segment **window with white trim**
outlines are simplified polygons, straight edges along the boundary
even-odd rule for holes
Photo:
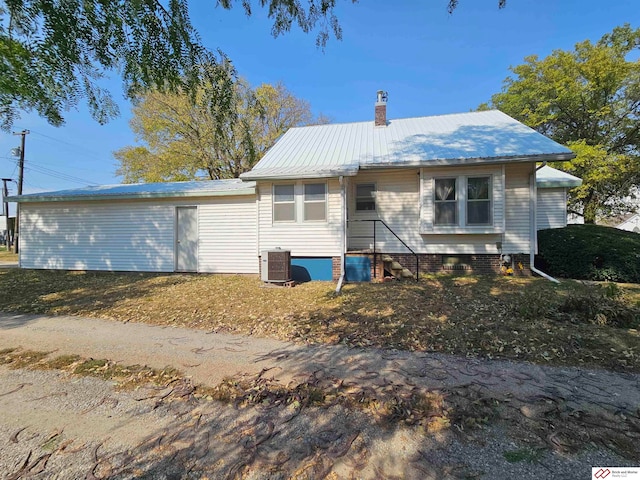
[[[295,221],[295,188],[294,184],[282,184],[273,186],[273,222],[291,222]]]
[[[458,207],[457,178],[436,178],[434,192],[434,225],[458,225]]]
[[[375,199],[376,187],[375,183],[368,183],[364,184],[356,184],[356,211],[376,211],[376,206]]]
[[[466,222],[467,225],[492,225],[491,202],[491,176],[483,176],[481,177],[467,177]]]
[[[326,221],[327,187],[326,183],[308,183],[303,185],[304,221]]]

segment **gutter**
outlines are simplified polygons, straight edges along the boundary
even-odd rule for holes
[[[103,194],[97,193],[93,194],[77,195],[45,195],[35,194],[7,196],[6,201],[21,203],[69,202],[85,202],[90,201],[94,202],[120,200],[137,200],[160,199],[200,198],[224,196],[239,196],[254,195],[256,192],[255,187],[241,188],[243,189],[232,190],[181,192],[153,192],[131,193],[107,193]]]
[[[537,168],[530,176],[530,229],[531,233],[530,238],[530,271],[554,283],[559,284],[560,281],[541,271],[534,266],[535,260],[535,254],[537,250],[537,198],[536,171],[540,168]]]
[[[346,268],[345,269],[346,255],[346,187],[347,181],[343,176],[339,176],[339,180],[341,187],[341,245],[340,268],[340,275],[336,289],[336,294],[340,294],[345,280]]]
[[[353,166],[348,166],[331,170],[305,171],[301,172],[291,171],[285,173],[284,171],[272,171],[260,172],[260,170],[246,172],[240,175],[240,178],[244,181],[263,181],[286,180],[315,179],[313,178],[331,178],[343,176],[353,176],[357,175],[359,167],[357,165]]]

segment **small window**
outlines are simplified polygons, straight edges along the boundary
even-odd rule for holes
[[[273,192],[273,222],[288,222],[295,221],[295,205],[294,184],[287,184],[285,185],[274,185]]]
[[[490,177],[468,177],[467,182],[467,225],[490,225],[492,222],[491,208]]]
[[[319,183],[317,184],[304,184],[304,221],[326,221],[326,183]]]
[[[375,196],[376,188],[375,184],[357,184],[356,187],[356,211],[376,211]]]
[[[434,204],[434,225],[458,225],[457,210],[457,183],[455,178],[447,178],[445,179],[435,179]]]

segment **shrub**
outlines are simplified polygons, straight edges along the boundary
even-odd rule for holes
[[[584,291],[571,293],[558,307],[558,318],[580,323],[589,323],[604,326],[611,326],[623,328],[637,328],[640,324],[640,308],[631,305],[626,301],[622,292],[615,284],[608,283],[602,286],[596,285],[591,287]]]
[[[536,266],[554,276],[578,279],[636,283],[640,283],[640,234],[597,225],[570,225],[561,229],[542,230],[538,232],[539,254],[536,258]]]

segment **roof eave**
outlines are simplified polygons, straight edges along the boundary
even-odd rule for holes
[[[577,181],[575,180],[539,180],[539,178],[536,182],[537,188],[572,188],[577,187],[582,185],[582,180]]]
[[[338,170],[313,172],[313,171],[302,173],[280,174],[276,173],[272,174],[267,173],[261,174],[258,172],[248,172],[240,176],[244,180],[260,181],[271,180],[293,180],[302,179],[325,178],[333,178],[343,176],[356,176],[359,169],[355,168],[353,169],[344,169]]]
[[[6,201],[21,203],[63,202],[107,201],[114,200],[132,200],[155,199],[180,198],[210,197],[227,196],[234,196],[255,195],[255,187],[248,187],[242,189],[205,192],[172,192],[117,194],[66,195],[53,196],[41,195],[33,195],[11,196],[6,198]]]

